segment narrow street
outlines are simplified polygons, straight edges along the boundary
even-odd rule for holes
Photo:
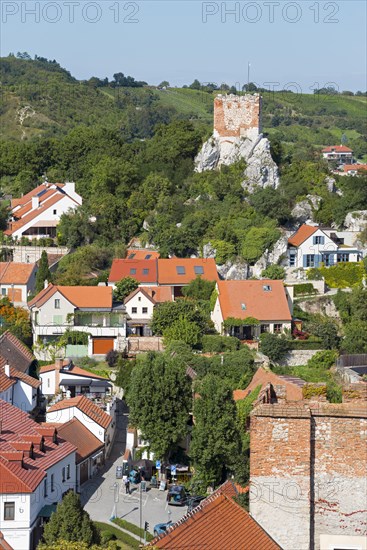
[[[116,435],[111,453],[103,468],[95,477],[84,483],[81,489],[81,500],[85,509],[94,521],[108,522],[113,514],[138,526],[146,521],[149,523],[149,532],[153,533],[154,526],[158,523],[170,521],[177,522],[186,512],[188,507],[168,506],[166,500],[167,491],[162,491],[148,488],[147,492],[140,494],[140,485],[132,485],[130,495],[125,494],[125,488],[121,479],[116,479],[116,466],[122,464],[122,456],[126,447],[126,432],[128,421],[128,408],[123,400],[119,400],[117,406],[117,420]],[[114,502],[116,489],[116,503]],[[114,484],[117,483],[118,491]]]

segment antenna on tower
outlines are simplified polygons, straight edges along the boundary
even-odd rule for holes
[[[249,91],[250,75],[250,69],[251,65],[249,61],[248,64],[248,69],[247,74],[248,72],[247,77],[248,77],[247,80],[247,91]]]

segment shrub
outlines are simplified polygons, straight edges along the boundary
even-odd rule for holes
[[[163,331],[163,335],[165,342],[176,341],[181,340],[190,346],[194,346],[200,342],[201,334],[200,327],[194,322],[189,321],[187,318],[182,316],[169,327],[168,327]]]
[[[294,340],[290,342],[289,343],[289,349],[292,350],[321,350],[325,348],[322,344],[321,340],[317,341],[303,340]]]
[[[261,352],[268,356],[270,360],[274,361],[278,361],[282,359],[289,349],[290,345],[289,341],[283,336],[279,336],[275,334],[269,333],[265,333],[260,336],[260,348]]]
[[[119,357],[119,353],[115,350],[111,350],[106,354],[105,359],[110,368],[114,367],[116,364]]]
[[[117,538],[115,534],[108,530],[104,530],[100,532],[100,540],[101,544],[104,545],[108,543],[108,542],[112,540],[116,540]]]
[[[204,335],[202,339],[203,352],[215,353],[219,353],[225,351],[234,351],[238,349],[240,345],[240,341],[235,337],[215,335]]]
[[[312,358],[307,361],[307,367],[312,368],[319,369],[323,369],[327,370],[331,368],[334,364],[338,355],[337,352],[330,350],[326,350],[324,351],[320,351],[315,354]]]
[[[318,268],[318,271],[325,279],[326,284],[331,288],[349,288],[357,285],[361,283],[365,274],[365,268],[363,262],[342,262],[330,267],[322,267]],[[309,271],[307,275],[309,278]]]
[[[273,264],[275,265],[270,265],[265,269],[262,272],[262,277],[274,280],[281,280],[285,278],[285,269],[281,266],[277,265]]]
[[[304,399],[310,399],[311,397],[318,396],[326,396],[327,392],[327,390],[326,385],[310,384],[311,383],[304,385],[302,389],[302,394]]]
[[[295,297],[305,295],[316,294],[318,291],[313,287],[312,283],[300,283],[302,284],[298,284],[294,285],[294,295]]]
[[[331,381],[327,383],[326,390],[326,395],[329,402],[334,403],[342,403],[342,386],[338,384],[333,380],[331,380]]]

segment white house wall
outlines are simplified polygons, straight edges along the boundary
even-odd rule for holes
[[[49,422],[65,423],[75,417],[94,435],[102,442],[104,443],[105,439],[105,430],[100,425],[95,422],[88,416],[76,407],[68,407],[70,408],[49,412],[46,413],[46,421]]]
[[[220,305],[219,298],[220,297],[217,297],[214,309],[211,314],[211,319],[213,322],[218,333],[221,334],[223,333],[223,329],[222,325],[223,321],[223,317]]]
[[[78,206],[69,196],[65,196],[59,200],[59,201],[40,213],[40,214],[18,229],[11,236],[20,238],[29,228],[33,227],[36,223],[46,221],[54,221],[59,222],[62,214],[67,213],[69,209],[74,209]],[[56,210],[56,214],[53,214],[54,210]]]
[[[319,228],[314,234],[307,239],[297,248],[290,245],[290,249],[296,254],[296,263],[294,267],[298,267],[299,268],[304,267],[303,263],[303,259],[305,255],[310,255],[321,256],[324,252],[328,252],[337,251],[338,247],[336,243],[321,230]],[[324,244],[314,244],[314,237],[324,237]]]
[[[39,377],[42,383],[41,390],[43,395],[50,396],[55,394],[57,390],[55,384],[56,379],[56,375],[55,370],[44,373],[40,373]]]
[[[137,319],[143,319],[147,321],[151,320],[153,313],[154,305],[151,300],[150,300],[142,293],[138,293],[125,304],[127,313],[132,320]],[[143,313],[143,308],[147,308],[147,313]],[[133,313],[133,308],[137,309],[137,313]]]
[[[23,411],[28,412],[32,410],[36,406],[37,394],[37,389],[33,387],[18,379],[16,384],[14,386],[13,401],[13,405],[17,407]]]

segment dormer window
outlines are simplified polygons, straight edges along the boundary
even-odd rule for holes
[[[135,275],[136,273],[136,268],[130,268],[130,275]]]
[[[178,275],[185,275],[186,271],[185,273],[185,267],[183,266],[176,266],[176,271]]]
[[[143,270],[143,275],[148,275],[149,273],[149,269],[145,268]]]
[[[199,266],[194,266],[194,271],[196,275],[200,275],[204,274],[204,270],[203,266],[201,266],[197,265]]]
[[[263,289],[265,292],[270,292],[272,289],[270,285],[265,285],[264,284]]]
[[[245,303],[241,303],[241,308],[242,310],[246,310],[246,304]]]

